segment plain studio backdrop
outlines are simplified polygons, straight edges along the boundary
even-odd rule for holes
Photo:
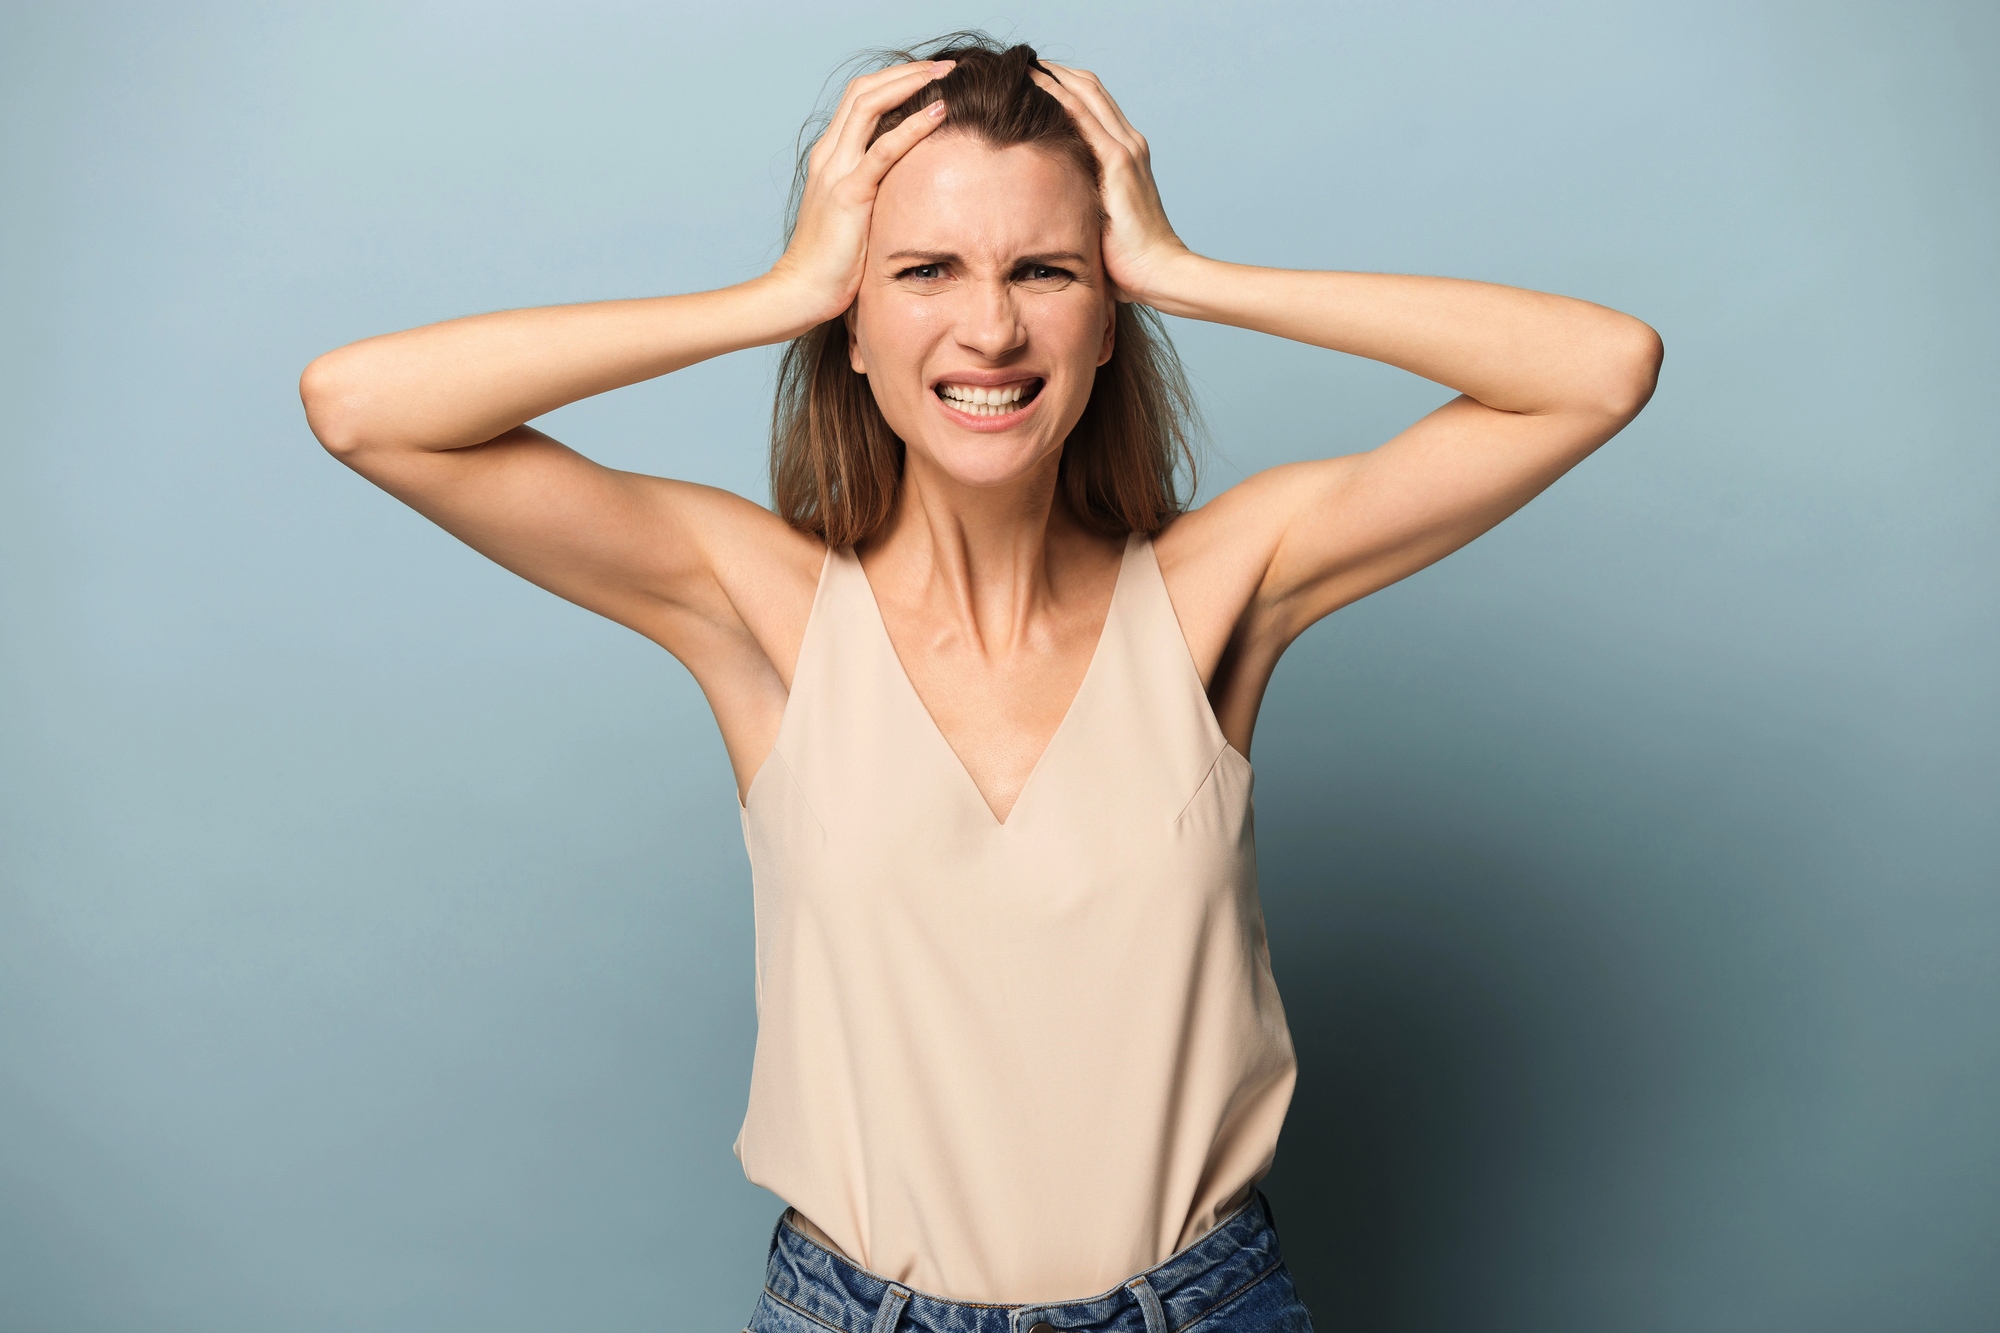
[[[1995,7],[1987,4],[1160,5],[619,4],[67,5],[12,3],[0,19],[0,392],[0,1327],[22,1333],[739,1330],[753,1303],[779,1201],[744,1182],[732,1154],[754,1043],[749,877],[724,750],[692,679],[663,651],[492,566],[327,457],[305,429],[295,382],[313,355],[364,336],[483,310],[700,289],[748,278],[775,257],[794,137],[834,66],[858,49],[978,24],[1099,72],[1153,145],[1168,212],[1195,248],[1241,262],[1469,276],[1592,298],[1655,324],[1669,349],[1658,396],[1636,424],[1491,536],[1311,630],[1276,676],[1254,750],[1266,918],[1302,1075],[1267,1190],[1321,1330],[1950,1330],[2000,1322],[2000,601]],[[1447,396],[1403,372],[1243,332],[1175,321],[1214,440],[1203,494],[1275,462],[1371,448]],[[572,406],[540,424],[600,461],[734,488],[761,501],[774,352],[766,349]]]

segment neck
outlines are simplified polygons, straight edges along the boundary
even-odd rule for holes
[[[1061,598],[1063,574],[1078,567],[1069,556],[1104,540],[1085,530],[1056,496],[1058,454],[1033,474],[1001,487],[971,487],[955,481],[911,450],[894,511],[881,532],[866,544],[868,564],[885,576],[879,581],[897,601],[923,604],[954,622],[987,652],[1005,653],[1020,643],[1036,611]]]

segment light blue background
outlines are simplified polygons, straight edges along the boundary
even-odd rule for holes
[[[724,755],[697,689],[661,651],[490,566],[326,457],[305,430],[294,383],[313,354],[362,336],[486,309],[695,289],[745,278],[773,257],[793,139],[829,69],[857,48],[980,22],[1100,71],[1153,144],[1170,213],[1198,249],[1246,262],[1466,275],[1589,297],[1648,319],[1669,348],[1660,394],[1637,424],[1493,536],[1314,629],[1277,676],[1255,750],[1268,923],[1303,1075],[1268,1190],[1321,1330],[1967,1330],[2000,1322],[2000,555],[1995,417],[1998,12],[1990,4],[1353,5],[414,5],[9,5],[0,24],[0,392],[0,1326],[25,1333],[741,1328],[779,1202],[743,1182],[732,1154],[753,1041],[748,874]],[[1234,331],[1176,323],[1213,427],[1212,488],[1272,462],[1374,446],[1445,395],[1402,373]],[[543,424],[605,462],[763,492],[771,355],[755,352],[562,410]]]

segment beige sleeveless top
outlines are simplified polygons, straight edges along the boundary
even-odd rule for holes
[[[1271,971],[1255,878],[1250,763],[1224,741],[1181,632],[1148,538],[1128,539],[1108,616],[1079,691],[1004,822],[998,822],[905,675],[853,549],[832,549],[824,563],[774,752],[753,780],[742,816],[754,879],[758,1031],[747,1114],[734,1146],[748,1179],[776,1193],[857,1264],[919,1290],[963,1302],[1055,1302],[1099,1294],[1190,1244],[1242,1201],[1271,1164],[1296,1077],[1293,1048]]]

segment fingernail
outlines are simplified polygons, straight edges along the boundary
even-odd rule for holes
[[[932,62],[932,72],[937,75],[943,75],[954,67],[957,62],[949,60]]]
[[[926,114],[934,119],[942,117],[946,110],[946,103],[941,99],[929,105],[926,109]]]

